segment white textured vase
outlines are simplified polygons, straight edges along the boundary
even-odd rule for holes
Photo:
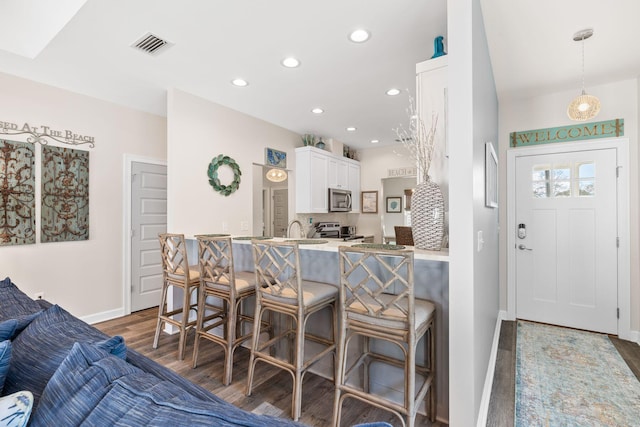
[[[444,199],[438,185],[427,177],[426,181],[416,187],[412,196],[412,211],[411,216],[413,240],[415,248],[430,250],[439,251],[442,246],[444,231]]]

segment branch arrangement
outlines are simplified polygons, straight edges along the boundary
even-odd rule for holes
[[[409,153],[409,156],[416,161],[423,175],[423,182],[427,182],[429,179],[428,173],[435,149],[435,135],[438,118],[437,112],[432,112],[431,127],[427,130],[425,123],[418,114],[415,107],[414,99],[411,96],[409,106],[406,111],[409,118],[409,127],[407,128],[402,125],[394,129],[397,136]]]

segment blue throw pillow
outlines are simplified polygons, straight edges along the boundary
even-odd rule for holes
[[[38,401],[47,383],[58,367],[66,357],[75,342],[81,341],[88,342],[94,342],[104,341],[103,346],[120,354],[124,354],[122,338],[111,339],[106,335],[89,325],[73,316],[58,306],[54,305],[35,318],[12,342],[12,361],[6,378],[4,392],[8,394],[23,390],[28,390],[32,392],[34,397],[34,407],[37,407]]]
[[[0,392],[2,392],[4,385],[6,376],[9,369],[11,358],[11,351],[12,347],[11,342],[12,341],[7,340],[0,342]]]
[[[254,415],[225,402],[202,401],[171,382],[163,380],[103,351],[95,345],[84,343],[76,343],[47,385],[31,420],[31,427],[58,425],[66,426],[81,425],[166,426],[181,425],[188,426],[246,427],[294,425],[298,424],[273,417]]]
[[[22,427],[27,426],[33,405],[33,395],[28,391],[22,391],[0,398],[0,426],[5,427]]]
[[[31,321],[41,314],[42,310],[35,313],[17,317],[17,318],[0,321],[0,340],[12,340],[25,328],[31,323]]]
[[[50,379],[41,397],[31,420],[31,427],[61,425],[59,426],[93,425],[85,421],[87,417],[110,390],[113,382],[122,376],[142,372],[137,368],[125,362],[121,359],[111,356],[109,352],[89,343],[75,343],[67,356]],[[102,422],[94,425],[109,425]]]
[[[8,276],[5,280],[0,281],[0,321],[38,312],[42,310],[39,304],[21,291],[17,287]]]

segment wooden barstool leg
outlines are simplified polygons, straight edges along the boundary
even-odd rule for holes
[[[200,339],[200,331],[202,330],[204,321],[205,313],[206,293],[201,289],[198,295],[198,305],[196,327],[194,344],[193,359],[192,367],[195,368],[197,367],[197,361],[199,349]]]
[[[154,339],[152,348],[157,349],[158,345],[161,328],[163,321],[162,317],[163,317],[165,313],[165,309],[167,292],[168,285],[166,281],[167,280],[163,280],[163,284],[161,292],[161,300],[159,305],[158,314],[157,325]]]
[[[251,348],[251,352],[248,369],[247,380],[247,385],[246,396],[250,396],[252,391],[253,376],[255,369],[255,353],[257,352],[259,343],[261,325],[261,321],[263,313],[263,310],[259,301],[259,296],[256,300],[255,316],[254,319],[253,332]]]

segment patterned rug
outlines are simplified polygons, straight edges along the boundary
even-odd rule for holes
[[[629,368],[606,335],[522,321],[517,321],[516,392],[515,427],[593,426],[640,426],[640,383]]]

